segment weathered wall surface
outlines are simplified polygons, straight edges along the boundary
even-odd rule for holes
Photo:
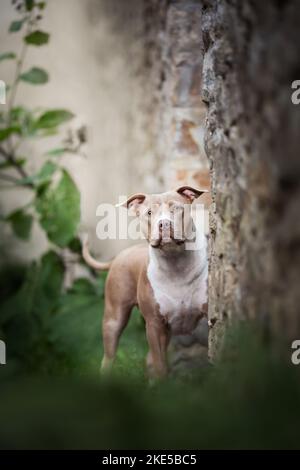
[[[213,206],[211,211],[210,280],[209,315],[214,324],[210,336],[210,353],[214,355],[222,337],[222,331],[229,318],[257,318],[270,325],[274,332],[289,339],[300,337],[300,300],[299,277],[300,255],[300,164],[299,151],[300,107],[291,103],[291,83],[300,77],[299,44],[300,7],[298,1],[222,0],[204,1],[202,26],[205,51],[203,78],[203,98],[208,105],[208,114],[206,134],[206,147],[212,171]]]
[[[145,14],[147,30],[150,72],[154,86],[153,127],[155,148],[159,165],[159,175],[165,188],[175,187],[181,184],[190,184],[205,188],[209,187],[209,177],[208,162],[204,148],[204,128],[206,109],[201,97],[203,50],[203,45],[201,27],[201,15],[202,3],[198,0],[184,0],[167,1],[147,0]]]
[[[159,141],[160,153],[165,155],[165,162],[163,170],[167,184],[171,186],[188,183],[204,187],[209,187],[208,162],[204,149],[204,125],[206,110],[201,98],[203,47],[201,29],[201,1],[177,1],[170,4],[167,11],[162,56],[164,64],[164,79],[162,88],[161,115],[160,123],[162,130]]]
[[[33,65],[40,66],[49,71],[50,82],[42,86],[32,86],[20,83],[16,103],[31,107],[54,107],[71,109],[76,115],[74,126],[87,125],[88,142],[85,148],[87,159],[72,155],[64,160],[81,190],[82,230],[88,232],[94,254],[103,259],[109,259],[121,250],[128,242],[115,240],[97,241],[95,231],[97,222],[96,209],[100,203],[116,203],[119,196],[141,191],[157,191],[158,187],[155,171],[155,156],[149,130],[147,110],[153,99],[148,89],[148,77],[145,72],[144,2],[139,0],[122,1],[118,0],[62,0],[48,2],[41,27],[51,35],[49,44],[42,48],[30,47],[26,59],[25,70]],[[23,242],[14,238],[8,226],[1,235],[3,249],[1,255],[10,259],[22,259],[29,260],[40,255],[47,247],[47,241],[36,223],[31,241]],[[10,0],[2,0],[0,6],[0,52],[20,49],[22,33],[8,34],[9,23],[17,17]],[[44,151],[57,146],[57,138],[51,138],[27,143],[19,151],[30,154],[29,171],[35,171],[45,160]],[[1,212],[8,213],[31,197],[30,193],[13,190],[1,191]],[[10,84],[14,71],[13,62],[1,62],[0,78]]]

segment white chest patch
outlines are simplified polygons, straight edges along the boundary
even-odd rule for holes
[[[187,257],[188,264],[179,271],[171,264],[169,274],[164,263],[162,268],[159,258],[150,251],[150,259],[147,272],[149,281],[153,290],[154,296],[160,310],[160,314],[165,317],[170,325],[176,329],[186,330],[201,314],[203,304],[207,302],[207,264],[206,253],[204,257],[202,252],[194,252],[193,256]]]

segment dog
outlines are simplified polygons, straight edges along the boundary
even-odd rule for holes
[[[192,203],[208,190],[196,189],[190,186],[183,186],[177,189],[160,194],[136,194],[129,197],[123,205],[134,215],[139,218],[141,230],[148,244],[139,244],[124,250],[108,263],[97,262],[90,254],[87,241],[83,244],[82,255],[87,264],[97,270],[109,270],[105,287],[105,305],[103,321],[103,334],[104,354],[101,365],[101,371],[110,370],[115,357],[120,336],[127,324],[133,307],[138,306],[145,321],[146,333],[149,349],[146,361],[150,377],[161,378],[168,374],[167,347],[172,334],[189,334],[195,328],[202,317],[207,315],[207,279],[208,275],[207,242],[204,230],[195,230],[195,224],[192,215]],[[188,249],[188,243],[197,241],[197,249]]]

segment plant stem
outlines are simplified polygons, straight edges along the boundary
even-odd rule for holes
[[[5,159],[6,160],[12,164],[12,165],[18,172],[22,178],[24,178],[28,177],[28,175],[26,171],[19,165],[18,164],[16,160],[14,155],[8,152],[2,147],[0,147],[0,152]]]
[[[11,122],[11,112],[13,108],[16,96],[18,84],[19,84],[19,77],[21,73],[24,62],[27,49],[27,44],[24,40],[24,37],[21,50],[19,58],[18,58],[14,76],[13,82],[11,87],[9,100],[8,103],[8,128]],[[30,33],[30,25],[31,15],[28,17],[26,30],[25,37]]]
[[[14,78],[11,89],[8,104],[8,127],[10,126],[11,120],[11,111],[14,105],[15,98],[16,96],[19,79],[25,57],[27,46],[25,42],[24,42],[22,46],[20,57],[17,61],[17,64],[15,72]]]
[[[15,159],[15,156],[9,153],[4,149],[0,146],[0,154],[4,157],[6,161],[10,162],[11,164],[14,168],[19,174],[22,178],[28,178],[29,175],[27,173],[18,163]],[[21,186],[29,188],[33,188],[35,186],[30,182],[21,182],[21,179],[19,179],[13,176],[5,174],[1,173],[3,174],[0,174],[0,178],[8,181],[13,182]]]
[[[27,45],[23,38],[22,46],[19,58],[18,58],[13,81],[11,88],[10,93],[8,104],[7,117],[7,127],[10,127],[11,123],[11,115],[15,100],[20,76],[24,62],[27,49]],[[8,162],[10,162],[15,169],[20,175],[23,178],[29,177],[28,176],[27,172],[21,167],[18,164],[15,157],[15,153],[11,141],[11,138],[8,139],[8,146],[10,150],[6,151],[3,147],[0,147],[0,152]],[[31,14],[27,19],[27,23],[26,28],[25,37],[30,33],[31,27]],[[29,182],[26,186],[33,186]]]

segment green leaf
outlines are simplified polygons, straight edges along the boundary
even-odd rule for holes
[[[23,18],[22,20],[18,20],[14,21],[10,24],[9,31],[10,32],[16,32],[20,31],[25,20]]]
[[[48,111],[41,115],[34,126],[38,129],[50,129],[58,126],[70,120],[74,117],[74,114],[67,110],[61,109],[55,109]]]
[[[8,216],[7,216],[6,220],[10,222],[15,235],[24,240],[28,240],[30,235],[33,219],[32,215],[27,214],[21,209],[15,211]]]
[[[49,39],[49,34],[45,32],[38,30],[37,30],[33,32],[26,36],[25,36],[24,40],[27,44],[31,45],[40,46],[48,43]]]
[[[36,209],[40,216],[40,223],[47,234],[49,240],[61,247],[66,247],[76,234],[80,218],[80,194],[75,184],[67,171],[63,170],[62,175],[58,183],[55,187],[50,186],[43,192],[37,195],[36,204]]]
[[[47,161],[36,174],[22,179],[18,181],[19,186],[20,185],[32,184],[37,188],[38,188],[43,185],[50,183],[51,180],[53,175],[57,169],[57,165],[50,161]]]
[[[50,181],[54,173],[57,169],[57,165],[50,161],[47,161],[42,167],[39,172],[35,175],[34,180],[35,185],[39,186],[46,183]]]
[[[21,134],[20,133],[20,127],[16,126],[11,126],[13,127],[3,128],[5,129],[0,129],[0,141],[2,141],[6,139],[11,135],[15,133]]]
[[[58,130],[55,126],[54,128],[44,129],[35,129],[39,131],[39,135],[42,137],[47,137],[56,135],[58,132]]]
[[[11,119],[11,121],[19,121],[23,119],[29,112],[27,109],[21,106],[17,106],[17,107],[12,108],[10,117]]]
[[[73,294],[84,295],[95,295],[96,293],[96,289],[95,285],[91,283],[91,281],[86,278],[79,278],[74,281],[74,282],[72,286],[69,291],[73,293]]]
[[[20,128],[20,133],[21,131],[22,136],[33,136],[36,131],[34,127],[35,121],[34,114],[29,110],[23,107],[19,106],[20,107],[15,107],[12,109],[10,117],[12,125],[17,126]]]
[[[80,254],[82,253],[82,245],[80,240],[77,236],[71,240],[68,245],[68,247],[71,251],[75,253]]]
[[[7,60],[17,59],[16,58],[16,54],[12,52],[7,52],[0,54],[0,61]]]
[[[26,0],[25,2],[27,11],[32,11],[32,10],[34,6],[34,0]]]
[[[40,299],[43,302],[44,306],[40,305],[37,312],[41,317],[44,314],[46,303],[49,309],[51,309],[57,304],[59,297],[61,293],[64,275],[64,269],[62,261],[58,255],[54,251],[50,251],[44,255],[41,260],[39,277],[40,281],[40,286],[43,292],[44,299]]]
[[[46,2],[39,2],[35,5],[41,10],[43,10],[45,8],[46,4]]]
[[[46,151],[46,155],[51,156],[59,156],[63,155],[66,151],[66,148],[56,148],[51,150],[47,152]]]
[[[35,335],[37,327],[41,336],[41,327],[45,319],[49,318],[51,313],[58,303],[61,292],[63,280],[63,272],[64,270],[62,262],[58,255],[52,251],[48,251],[41,259],[38,263],[34,262],[29,266],[23,283],[20,288],[12,298],[8,299],[7,303],[1,307],[1,314],[0,321],[3,325],[7,320],[18,319],[15,325],[14,333],[11,337],[12,343],[18,348],[20,344],[21,335],[17,334],[20,327],[23,336],[24,331],[28,332],[31,341]]]
[[[43,84],[47,83],[49,78],[48,74],[44,69],[36,67],[32,67],[30,70],[20,75],[20,80],[36,85],[37,84]]]

